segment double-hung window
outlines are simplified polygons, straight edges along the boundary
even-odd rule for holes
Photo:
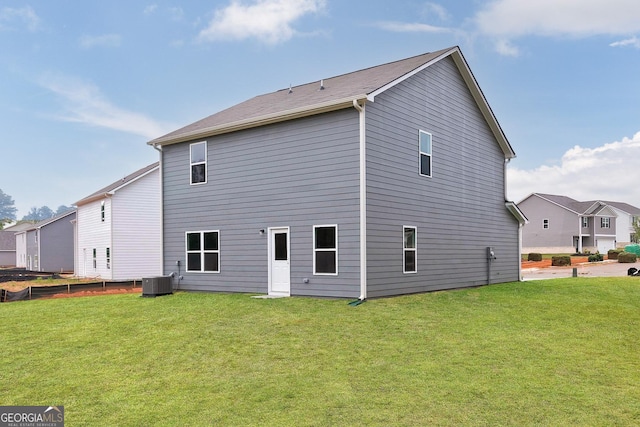
[[[601,217],[601,228],[610,228],[610,218],[608,217]]]
[[[588,228],[589,224],[588,217],[582,217],[582,228]]]
[[[100,210],[101,222],[104,222],[105,220],[105,202],[103,201],[102,200]]]
[[[420,175],[431,177],[432,175],[432,135],[424,131],[420,130],[419,133],[419,152],[420,162],[419,166],[420,170]]]
[[[93,258],[93,266],[94,270],[97,269],[97,252],[96,248],[93,248],[93,254],[92,252]]]
[[[549,219],[543,219],[543,229],[549,229]]]
[[[207,183],[207,145],[206,140],[202,142],[194,143],[190,144],[190,166],[191,184]]]
[[[403,273],[417,273],[417,228],[413,226],[403,226]]]
[[[106,250],[106,268],[109,269],[110,269],[111,261],[111,253],[110,248],[107,247]]]
[[[220,256],[219,231],[213,231],[186,232],[186,255],[187,263],[186,270],[194,272],[220,272]]]
[[[337,274],[337,225],[323,225],[321,226],[314,226],[313,231],[313,241],[314,255],[313,262],[314,274],[319,275],[333,275]]]

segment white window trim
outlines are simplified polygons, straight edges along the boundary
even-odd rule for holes
[[[193,230],[185,232],[185,273],[204,274],[219,274],[221,271],[221,235],[220,230]],[[204,253],[218,253],[218,271],[209,271],[203,270],[205,264],[204,259]],[[204,233],[217,233],[218,241],[218,250],[204,250]],[[198,251],[188,251],[188,234],[200,234],[200,245],[202,249]],[[189,270],[188,257],[189,253],[200,253],[201,270]]]
[[[208,180],[208,146],[207,141],[200,141],[189,144],[189,153],[190,157],[189,168],[189,179],[190,185],[199,185],[206,184]],[[193,175],[192,169],[194,165],[200,165],[205,164],[205,177],[204,175],[205,181],[195,183],[192,181]],[[201,144],[204,144],[204,148],[205,152],[204,161],[202,162],[193,162],[192,157],[192,146]]]
[[[326,224],[324,225],[314,225],[313,228],[312,242],[313,256],[313,275],[322,276],[337,276],[339,271],[339,264],[338,241],[338,224]],[[318,273],[316,270],[316,251],[323,252],[335,252],[336,268],[335,273]],[[326,248],[318,249],[316,247],[316,229],[324,227],[333,227],[335,230],[335,249],[324,249]]]
[[[588,226],[588,217],[582,217],[582,228],[588,228],[589,224]]]
[[[417,249],[418,243],[417,228],[416,226],[402,225],[402,245],[403,249],[402,254],[402,258],[403,274],[417,274],[418,269],[417,260]],[[405,242],[404,237],[405,229],[413,229],[415,233],[415,248],[406,248],[404,242]],[[407,271],[406,269],[405,256],[407,251],[413,251],[415,254],[415,271]]]
[[[431,133],[421,130],[419,130],[418,146],[419,150],[418,164],[418,168],[420,176],[429,177],[430,179],[433,175],[433,136]],[[429,153],[421,151],[420,141],[421,139],[420,134],[425,134],[429,136],[431,143],[431,152]],[[428,156],[430,160],[430,174],[423,174],[421,166],[421,159],[423,154]]]

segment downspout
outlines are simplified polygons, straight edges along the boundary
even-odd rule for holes
[[[521,281],[523,280],[522,271],[522,232],[524,224],[518,221],[519,225],[518,232],[518,277]],[[505,201],[508,200],[507,191],[507,167],[511,159],[505,157],[504,166],[504,197]]]
[[[359,113],[359,166],[360,174],[359,178],[360,198],[360,292],[359,301],[362,302],[366,300],[367,296],[367,238],[366,192],[366,154],[365,150],[366,146],[365,123],[365,107],[358,102],[355,98],[352,103],[354,107]]]
[[[163,202],[164,204],[163,197],[163,152],[162,147],[158,147],[158,144],[152,144],[153,148],[157,150],[159,154],[159,168],[160,190],[160,275],[164,275],[164,233]],[[178,282],[178,288],[179,286],[179,280]]]

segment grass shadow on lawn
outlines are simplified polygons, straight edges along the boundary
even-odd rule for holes
[[[630,425],[640,423],[640,370],[636,369],[640,347],[640,288],[637,277],[564,279],[496,285],[486,287],[373,300],[354,308],[345,301],[305,298],[253,299],[245,295],[183,293],[157,298],[126,295],[10,303],[0,306],[4,345],[0,358],[0,401],[4,405],[64,405],[68,425],[267,425],[271,426],[366,425]]]

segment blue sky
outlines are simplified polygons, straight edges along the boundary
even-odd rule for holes
[[[32,207],[69,205],[124,176],[159,159],[156,151],[145,142],[251,97],[268,92],[455,45],[460,47],[517,156],[508,168],[508,197],[517,202],[533,191],[561,194],[583,200],[598,199],[624,201],[640,208],[640,3],[636,0],[499,0],[493,1],[275,0],[89,1],[71,0],[1,1],[0,6],[0,188],[14,199],[20,219]]]

